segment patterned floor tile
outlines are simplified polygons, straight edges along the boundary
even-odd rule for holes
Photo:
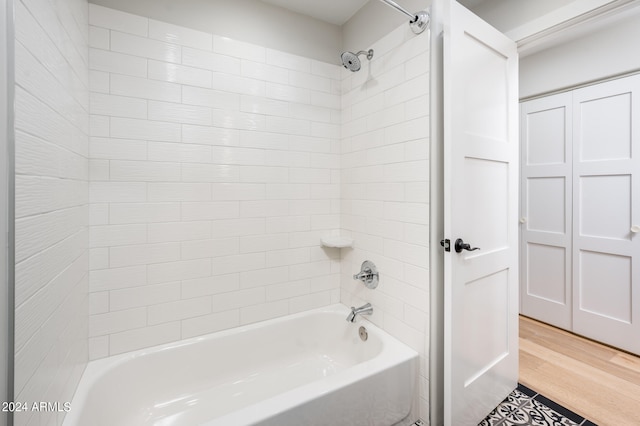
[[[530,389],[524,386],[519,384],[517,389],[513,391],[510,395],[479,424],[479,426],[585,426],[594,424],[578,415]]]

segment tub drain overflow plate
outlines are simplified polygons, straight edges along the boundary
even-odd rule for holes
[[[368,333],[365,327],[364,326],[360,326],[362,327],[359,327],[359,334],[360,338],[362,341],[366,341],[368,338]]]

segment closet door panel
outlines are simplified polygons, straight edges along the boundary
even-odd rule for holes
[[[554,103],[548,99],[526,102],[523,118],[526,131],[525,160],[524,165],[529,166],[541,165],[546,166],[554,164],[566,164],[566,155],[567,141],[563,130],[566,125],[566,106]],[[556,100],[565,103],[564,96],[560,96]]]
[[[521,313],[565,329],[571,329],[571,222],[572,210],[571,197],[572,185],[571,118],[571,94],[565,93],[522,103],[521,108],[521,171],[522,175],[521,200]]]
[[[605,253],[581,249],[577,263],[580,278],[580,299],[578,309],[591,315],[605,318],[609,321],[613,321],[623,324],[631,324],[632,320],[631,302],[633,285],[632,280],[632,257],[610,253]],[[581,324],[577,324],[584,334],[584,328]]]
[[[632,128],[632,92],[613,94],[602,91],[601,84],[576,91],[579,99],[578,103],[579,107],[577,113],[580,118],[579,135],[580,141],[578,153],[580,162],[588,162],[593,161],[600,162],[610,160],[630,159],[632,154],[631,134]],[[593,99],[586,99],[582,97],[586,93],[592,93],[588,97],[593,96]],[[618,85],[619,81],[613,81],[614,85]],[[601,83],[608,86],[610,83]],[[603,97],[597,97],[600,93]]]
[[[563,247],[559,247],[556,245],[533,243],[527,243],[525,250],[526,265],[528,272],[527,280],[528,278],[527,294],[531,297],[560,305],[566,305],[567,301],[567,282],[565,278],[567,274],[567,250]]]
[[[527,229],[532,232],[554,233],[555,234],[564,235],[567,231],[566,226],[567,218],[565,206],[566,190],[567,183],[565,176],[556,176],[554,177],[528,177],[527,182],[528,207],[527,214]]]
[[[625,241],[631,241],[631,226],[632,174],[588,175],[579,176],[577,193],[579,197],[579,203],[576,210],[580,212],[579,225],[579,236],[586,237],[601,238],[606,240]]]
[[[573,278],[574,286],[573,331],[614,346],[640,354],[640,236],[633,232],[640,223],[640,153],[636,152],[639,146],[637,134],[640,130],[640,76],[633,76],[599,84],[574,91],[573,117],[574,139],[573,207],[575,214],[573,228]]]

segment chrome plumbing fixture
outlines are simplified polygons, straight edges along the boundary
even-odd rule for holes
[[[359,327],[359,336],[362,341],[366,341],[368,338],[368,333],[365,327],[364,326],[360,326],[362,327]]]
[[[369,303],[367,303],[359,308],[351,307],[351,311],[347,318],[345,319],[349,322],[354,323],[357,315],[372,315],[373,311],[373,306]]]
[[[367,51],[361,51],[354,53],[349,51],[342,53],[341,57],[342,63],[344,68],[348,69],[353,72],[359,71],[361,67],[361,62],[359,56],[364,54],[369,61],[373,58],[374,52],[372,48]]]
[[[360,273],[353,275],[353,279],[362,281],[366,287],[370,289],[374,289],[378,286],[379,280],[379,275],[376,267],[374,263],[367,260],[362,263]]]
[[[410,18],[409,23],[411,29],[415,34],[419,34],[426,30],[429,26],[430,20],[430,16],[428,12],[424,11],[419,11],[415,13],[411,13],[394,1],[392,0],[379,0],[382,2],[402,13]],[[361,67],[360,55],[365,55],[369,61],[373,58],[374,51],[370,49],[367,51],[360,51],[356,53],[348,51],[342,53],[341,58],[343,66],[353,72],[359,71]]]
[[[425,11],[420,11],[412,14],[405,9],[394,1],[392,0],[379,0],[386,4],[409,17],[410,19],[409,23],[412,30],[415,34],[420,34],[429,26],[430,18],[429,14]]]

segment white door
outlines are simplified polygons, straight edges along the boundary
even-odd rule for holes
[[[568,92],[525,102],[521,105],[520,131],[521,135],[521,239],[520,265],[521,275],[521,313],[553,325],[570,330],[572,326],[572,271],[571,267],[572,249],[572,93]]]
[[[452,247],[445,255],[444,267],[445,327],[444,338],[445,424],[453,426],[476,425],[517,386],[518,368],[518,133],[517,53],[515,43],[457,3],[449,0],[445,4],[443,65],[444,91],[444,232]],[[478,250],[456,252],[454,245],[458,237]]]
[[[574,215],[573,238],[574,310],[574,332],[635,353],[640,355],[640,233],[640,140],[640,75],[635,75],[574,91],[573,118],[574,147],[573,200]]]

